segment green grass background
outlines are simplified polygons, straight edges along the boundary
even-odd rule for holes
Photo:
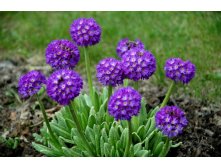
[[[116,45],[121,38],[129,37],[132,40],[138,38],[143,41],[147,49],[151,51],[156,57],[158,62],[157,77],[156,84],[161,84],[164,78],[163,66],[167,58],[175,56],[191,60],[197,67],[196,76],[193,81],[189,84],[187,88],[192,95],[203,99],[216,101],[221,99],[221,12],[0,12],[0,60],[7,59],[11,59],[15,56],[30,57],[36,55],[44,57],[44,52],[47,45],[51,40],[58,39],[70,39],[69,31],[69,27],[73,20],[79,17],[94,17],[102,28],[102,39],[99,45],[90,48],[89,52],[94,66],[100,59],[111,56],[116,57]],[[82,65],[84,61],[82,55],[80,63]]]

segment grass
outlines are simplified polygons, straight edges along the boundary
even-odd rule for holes
[[[118,41],[122,38],[128,37],[132,40],[138,38],[143,41],[147,49],[151,51],[156,57],[158,62],[157,79],[159,85],[164,79],[163,65],[166,59],[173,56],[191,60],[197,66],[196,78],[186,87],[192,95],[208,100],[214,101],[220,99],[221,91],[221,13],[217,12],[0,12],[0,60],[7,59],[13,59],[13,56],[18,55],[24,57],[30,57],[37,54],[44,57],[44,52],[47,45],[51,40],[63,38],[70,39],[69,31],[69,27],[72,21],[79,17],[94,17],[101,26],[103,30],[102,35],[102,41],[97,45],[91,48],[89,54],[91,55],[94,65],[102,58],[111,56],[116,57],[116,46]],[[84,59],[82,55],[80,63],[82,64]]]

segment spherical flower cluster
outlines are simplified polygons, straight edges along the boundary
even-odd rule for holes
[[[138,39],[134,41],[131,41],[127,38],[120,40],[117,46],[116,51],[119,57],[122,58],[125,53],[129,50],[133,48],[137,48],[135,47],[142,49],[144,49],[144,44]]]
[[[74,70],[60,69],[62,70],[58,70],[51,74],[47,81],[47,93],[49,97],[50,97],[57,102],[62,105],[68,105],[70,102],[72,100],[80,94],[80,90],[81,90],[83,86],[83,82],[79,74],[73,71]]]
[[[184,61],[180,58],[171,58],[167,60],[164,68],[167,77],[175,81],[176,82],[180,81],[181,82],[184,84],[185,84],[189,83],[192,78],[194,78],[195,74],[195,65],[193,64],[189,61]]]
[[[172,137],[174,137],[182,133],[184,127],[187,126],[188,122],[185,116],[185,114],[179,107],[175,106],[166,106],[162,108],[157,112],[155,118],[157,128],[159,128],[162,132],[165,135],[171,138]]]
[[[46,82],[46,77],[39,71],[33,70],[20,77],[18,84],[18,89],[19,95],[23,98],[27,98],[37,93]]]
[[[96,70],[97,68],[97,77],[100,83],[101,82],[104,86],[108,86],[108,85],[112,86],[116,86],[123,83],[123,72],[121,68],[121,63],[120,61],[113,58],[106,58],[102,60],[98,63]]]
[[[125,77],[126,77],[132,80],[137,81],[141,79],[147,79],[152,75],[153,75],[156,69],[156,62],[155,58],[152,54],[152,53],[143,49],[137,48],[133,48],[125,53],[123,56],[122,61],[122,67]]]
[[[132,116],[134,116],[138,115],[141,105],[141,96],[137,91],[130,87],[125,87],[127,88],[121,88],[116,91],[110,98],[108,105],[108,108],[109,114],[115,118],[115,120],[130,120]]]
[[[87,46],[94,45],[98,43],[99,43],[101,36],[101,28],[96,21],[92,18],[80,18],[78,19],[73,21],[73,22],[70,28],[70,33],[73,41],[79,46]]]
[[[63,39],[59,40],[55,40],[51,42],[48,46],[46,50],[46,63],[52,66],[52,68],[57,69],[70,69],[74,68],[79,61],[80,57],[80,53],[77,47],[75,44],[67,40]]]

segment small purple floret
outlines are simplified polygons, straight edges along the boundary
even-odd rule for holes
[[[27,98],[37,93],[46,82],[46,77],[39,71],[33,70],[20,77],[18,84],[18,89],[19,95],[23,98]]]
[[[97,70],[97,77],[100,83],[101,83],[105,86],[114,86],[114,87],[118,85],[123,83],[123,72],[121,67],[121,63],[120,61],[113,58],[106,58],[102,60],[98,63],[98,64],[96,68]]]
[[[80,53],[76,45],[73,43],[67,40],[63,39],[59,40],[55,40],[51,42],[48,46],[46,50],[46,63],[50,65],[53,69],[73,69],[79,61],[80,57]]]
[[[138,39],[134,41],[131,41],[127,38],[120,40],[118,44],[116,50],[117,54],[121,59],[125,53],[131,49],[135,48],[138,47],[136,48],[144,49],[144,44]]]
[[[185,114],[179,107],[175,106],[166,106],[162,108],[156,113],[155,119],[156,123],[156,127],[161,130],[163,134],[171,138],[177,136],[182,133],[183,129],[183,128],[187,126],[188,122],[186,118]]]
[[[152,53],[146,50],[138,48],[133,48],[125,53],[123,56],[122,61],[122,67],[124,74],[124,76],[132,80],[137,81],[141,79],[149,79],[150,76],[153,75],[156,70],[156,60]]]
[[[125,87],[127,88],[121,88],[116,91],[110,98],[109,102],[108,103],[108,108],[109,114],[115,118],[115,120],[129,120],[134,116],[138,115],[139,111],[141,107],[141,96],[137,91],[130,87]]]
[[[167,60],[165,65],[164,68],[167,77],[175,81],[176,82],[183,82],[181,83],[186,84],[188,83],[194,78],[195,74],[195,65],[189,61],[184,61],[180,58],[171,58]]]
[[[79,46],[89,46],[93,45],[98,44],[101,38],[101,32],[102,32],[101,28],[96,21],[92,18],[80,18],[78,19],[73,21],[70,28],[70,32],[72,40]]]
[[[72,70],[62,69],[60,70],[58,70],[51,74],[47,81],[47,92],[48,96],[57,102],[62,105],[68,105],[70,102],[72,100],[79,95],[81,90],[83,86],[83,82],[79,74]]]

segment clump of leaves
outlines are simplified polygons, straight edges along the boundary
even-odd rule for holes
[[[93,151],[92,155],[88,151],[84,144],[73,120],[72,116],[64,106],[59,112],[55,113],[55,116],[50,123],[52,129],[55,135],[58,139],[59,143],[53,141],[53,137],[47,131],[46,124],[42,127],[39,134],[34,133],[35,141],[32,143],[34,148],[40,152],[48,156],[69,156],[67,157],[75,156],[96,156],[115,157],[124,156],[124,153],[128,139],[128,129],[126,121],[115,121],[107,112],[108,91],[104,87],[102,93],[98,94],[96,91],[94,95],[95,100],[96,98],[98,110],[95,109],[89,96],[85,94],[78,97],[74,100],[74,110],[77,111],[77,116],[82,128],[84,134]],[[155,113],[159,110],[159,106],[150,111],[146,111],[146,104],[144,98],[142,101],[142,107],[139,115],[132,118],[132,144],[129,150],[129,156],[147,157],[152,156],[166,156],[171,147],[176,147],[180,144],[173,144],[171,140],[160,132],[155,126]]]
[[[2,144],[11,149],[16,149],[18,146],[20,142],[20,139],[17,137],[14,138],[10,137],[7,138],[7,137],[0,136],[0,144]]]

